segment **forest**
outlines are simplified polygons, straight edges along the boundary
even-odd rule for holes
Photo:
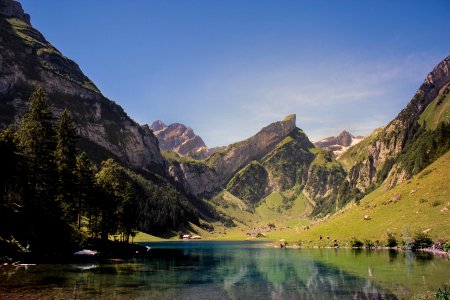
[[[31,253],[38,256],[57,256],[72,253],[88,241],[96,240],[106,242],[111,239],[127,244],[139,229],[154,234],[170,229],[175,230],[191,221],[198,224],[198,216],[188,199],[162,178],[143,172],[139,173],[125,167],[121,163],[110,158],[98,164],[93,163],[86,154],[78,148],[76,126],[69,110],[64,110],[56,119],[51,110],[45,91],[41,88],[37,88],[30,97],[28,110],[19,121],[17,126],[11,125],[0,132],[0,253],[12,255],[16,253]]]

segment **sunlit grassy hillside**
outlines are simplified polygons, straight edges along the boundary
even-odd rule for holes
[[[321,244],[331,243],[334,239],[343,240],[348,240],[354,237],[361,239],[385,240],[387,231],[393,233],[400,239],[419,231],[425,231],[435,240],[442,239],[446,240],[450,239],[450,152],[447,153],[414,177],[390,190],[383,185],[362,199],[359,205],[353,203],[345,209],[327,220],[320,221],[311,226],[309,230],[304,230],[299,233],[292,230],[286,230],[282,232],[275,232],[269,236],[276,238],[285,238],[291,241],[310,241],[317,244],[321,235],[324,239]],[[369,216],[370,220],[364,220],[365,215]],[[330,236],[329,242],[325,237]]]

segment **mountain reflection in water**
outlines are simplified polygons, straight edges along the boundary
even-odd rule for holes
[[[411,297],[417,289],[434,289],[439,282],[434,282],[432,277],[440,274],[449,279],[449,261],[437,260],[432,257],[418,258],[411,253],[384,251],[355,251],[344,249],[282,249],[266,248],[264,244],[245,242],[165,242],[147,244],[152,247],[151,254],[148,258],[131,260],[118,264],[58,265],[37,265],[26,269],[7,266],[0,267],[0,298],[17,299],[21,298],[124,299],[306,299],[394,299]]]

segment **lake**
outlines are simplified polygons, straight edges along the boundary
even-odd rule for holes
[[[227,242],[182,241],[172,242],[144,243],[152,248],[149,257],[103,264],[90,263],[86,264],[47,264],[24,267],[0,266],[0,299],[7,299],[213,299],[409,299],[416,293],[426,290],[434,291],[445,284],[450,285],[450,260],[426,255],[416,255],[409,252],[381,250],[323,249],[290,249],[268,248],[265,243],[253,242]]]

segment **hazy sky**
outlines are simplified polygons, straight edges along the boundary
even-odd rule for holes
[[[24,8],[31,16],[32,24],[45,35],[47,39],[65,55],[75,61],[107,97],[119,103],[133,119],[142,124],[160,119],[166,123],[180,122],[191,126],[198,135],[202,136],[208,146],[224,145],[249,137],[262,127],[291,113],[297,114],[297,126],[303,129],[312,140],[336,134],[345,129],[355,134],[366,134],[375,128],[388,123],[406,105],[431,69],[450,53],[450,0],[436,1],[335,1],[195,0],[128,1],[118,0],[44,0],[20,0]]]

